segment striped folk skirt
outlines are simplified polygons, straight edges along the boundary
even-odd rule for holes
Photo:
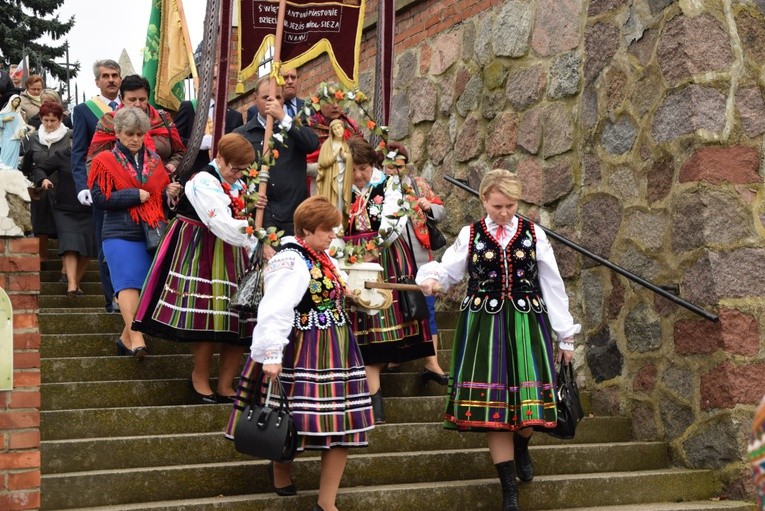
[[[430,332],[429,320],[404,322],[399,299],[399,293],[394,289],[392,305],[376,314],[370,315],[356,310],[348,312],[349,320],[362,352],[365,363],[370,364],[393,362],[399,363],[430,356],[435,354]],[[379,263],[383,268],[383,281],[391,283],[401,282],[403,278],[410,278],[412,284],[415,271],[414,257],[408,245],[399,237],[388,247],[381,251]],[[377,232],[350,237],[355,244],[361,239],[373,237]]]
[[[142,291],[133,329],[157,337],[179,342],[220,342],[249,347],[256,318],[256,314],[242,314],[229,310],[230,299],[236,291],[239,276],[243,274],[247,260],[245,249],[227,244],[218,238],[200,222],[179,215],[170,225],[157,250]]]
[[[299,450],[323,450],[335,447],[364,447],[368,445],[367,432],[374,427],[371,404],[363,362],[354,337],[346,327],[332,327],[325,329],[313,328],[306,331],[294,330],[289,342],[284,351],[281,379],[300,438]],[[265,401],[267,383],[260,373],[260,365],[249,357],[241,376],[237,397],[226,434],[227,438],[232,438],[237,420],[251,399],[256,385],[261,385],[261,403]],[[278,407],[277,399],[273,398],[269,406]]]
[[[514,431],[531,426],[542,429],[555,427],[557,418],[555,399],[555,370],[550,326],[546,313],[520,313],[508,301],[495,315],[482,310],[476,312],[466,309],[462,311],[456,328],[451,367],[453,378],[450,383],[446,409],[444,428],[465,431]]]

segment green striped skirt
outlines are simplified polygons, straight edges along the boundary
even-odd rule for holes
[[[515,431],[526,427],[555,428],[557,417],[554,392],[555,374],[550,324],[545,312],[518,312],[508,300],[498,312],[472,311],[467,307],[462,311],[456,328],[451,367],[451,375],[444,427],[463,431]]]

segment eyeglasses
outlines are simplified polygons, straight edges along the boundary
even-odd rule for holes
[[[249,167],[248,165],[244,166],[237,166],[229,165],[232,170],[236,172],[243,172],[249,169]]]

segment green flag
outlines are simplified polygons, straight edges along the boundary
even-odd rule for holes
[[[178,110],[181,101],[185,99],[184,81],[191,73],[191,55],[184,36],[182,28],[185,23],[178,4],[179,0],[152,0],[152,6],[148,26],[142,73],[149,82],[151,89],[150,102],[154,107]]]

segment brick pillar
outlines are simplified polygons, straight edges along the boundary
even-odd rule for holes
[[[40,409],[41,405],[40,338],[37,318],[40,287],[40,269],[39,240],[35,238],[22,238],[0,237],[0,287],[9,295],[13,308],[13,353],[14,369],[12,390],[0,392],[0,510],[30,510],[40,508]]]

